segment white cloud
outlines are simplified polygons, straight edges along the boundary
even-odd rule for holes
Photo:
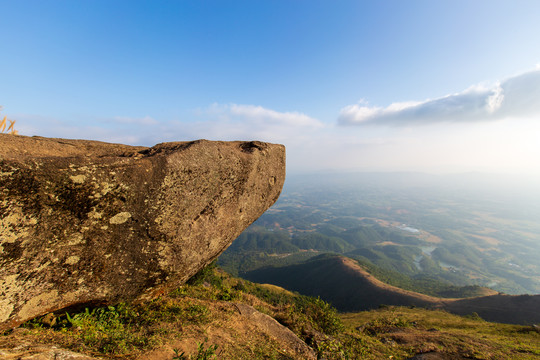
[[[504,99],[503,89],[502,88],[499,83],[498,83],[493,90],[492,94],[488,97],[486,105],[486,109],[489,114],[492,114],[499,110],[501,106]]]
[[[151,146],[159,142],[192,140],[203,138],[211,140],[258,140],[282,143],[292,143],[308,137],[315,131],[324,127],[323,123],[305,114],[298,112],[281,112],[259,106],[232,104],[225,105],[213,104],[207,108],[194,111],[191,120],[181,120],[159,121],[150,116],[138,117],[117,116],[95,120],[78,121],[46,118],[36,115],[19,114],[15,117],[22,123],[19,128],[20,134],[70,138],[82,138],[130,144]]]
[[[142,145],[149,134],[157,134],[160,130],[161,124],[156,120],[150,116],[146,116],[138,118],[119,116],[109,118],[93,119],[79,119],[78,121],[48,117],[32,114],[18,114],[13,116],[19,121],[17,123],[20,134],[30,136],[36,135],[47,137],[54,137],[76,139],[85,139],[136,145]]]
[[[220,115],[222,119],[238,122],[245,122],[248,127],[250,123],[263,127],[281,126],[294,127],[303,127],[305,126],[314,128],[323,126],[321,122],[302,113],[296,112],[280,112],[260,106],[232,104],[226,105],[214,104],[204,111],[199,111],[199,114],[205,114]]]
[[[510,117],[517,118],[540,114],[540,71],[539,69],[511,77],[490,87],[482,86],[473,86],[459,93],[448,95],[443,97],[416,102],[406,102],[394,103],[386,107],[371,107],[363,103],[346,106],[341,111],[337,122],[342,125],[402,125],[423,124],[447,122],[467,122],[497,120]]]
[[[402,124],[435,123],[431,126],[375,126],[355,128],[326,124],[304,113],[292,111],[283,112],[254,105],[230,104],[215,104],[192,112],[187,119],[165,121],[148,116],[134,118],[118,117],[99,119],[60,120],[20,114],[12,116],[17,122],[19,132],[24,135],[93,139],[102,141],[151,146],[161,142],[194,140],[202,138],[212,140],[258,140],[284,144],[287,149],[287,172],[350,170],[383,171],[416,171],[439,172],[476,171],[539,172],[540,168],[540,123],[533,116],[517,122],[518,115],[522,117],[538,113],[539,85],[540,71],[517,76],[490,87],[474,86],[460,93],[429,101],[394,103],[384,108],[370,107],[365,104],[359,104],[343,109],[342,116],[374,124]],[[473,113],[482,114],[484,120],[497,118],[502,121],[474,121]],[[459,122],[452,117],[457,113],[470,120]]]
[[[214,104],[205,109],[200,109],[195,112],[196,118],[195,122],[185,122],[178,124],[184,132],[192,137],[198,137],[202,136],[208,139],[223,140],[249,140],[256,139],[264,141],[286,143],[308,136],[318,129],[322,129],[325,125],[320,121],[300,112],[281,112],[254,105],[224,104]]]

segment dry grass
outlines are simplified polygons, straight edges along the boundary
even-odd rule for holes
[[[15,120],[11,120],[7,119],[7,116],[3,116],[5,117],[0,121],[0,133],[8,133],[14,135],[18,135],[18,131],[14,129]],[[7,122],[8,120],[9,122],[9,126],[7,126]],[[0,107],[0,111],[2,108],[3,107]]]
[[[538,359],[540,355],[540,334],[531,327],[487,322],[475,316],[464,317],[450,314],[444,311],[401,307],[390,307],[382,309],[357,313],[342,314],[342,319],[348,332],[356,333],[360,336],[367,335],[385,344],[390,344],[395,352],[394,359],[404,358],[408,354],[435,352],[457,359]]]

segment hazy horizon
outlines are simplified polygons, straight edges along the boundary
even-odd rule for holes
[[[4,30],[0,36],[4,55],[0,59],[0,95],[1,115],[17,121],[15,126],[21,135],[90,139],[148,146],[167,141],[208,140],[262,140],[286,145],[288,173],[339,172],[419,172],[437,174],[470,173],[495,173],[537,178],[540,174],[540,52],[535,35],[540,29],[536,16],[540,9],[537,1],[495,2],[491,1],[387,2],[327,1],[301,2],[279,1],[242,2],[234,1],[174,2],[116,1],[69,2],[57,0],[45,2],[0,1]]]

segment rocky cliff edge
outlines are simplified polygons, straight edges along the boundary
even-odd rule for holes
[[[238,235],[278,199],[285,177],[285,146],[258,142],[217,142],[204,140],[165,143],[149,148],[90,141],[17,136],[0,134],[0,331],[11,328],[34,317],[62,309],[93,304],[106,304],[121,301],[146,301],[184,282],[223,252]]]

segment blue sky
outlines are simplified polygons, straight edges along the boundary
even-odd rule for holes
[[[456,172],[471,171],[540,173],[540,45],[540,1],[291,1],[114,1],[0,0],[0,96],[1,114],[17,121],[16,127],[22,135],[83,138],[150,146],[158,142],[204,138],[216,140],[255,139],[283,143],[287,146],[289,172],[336,170]]]

